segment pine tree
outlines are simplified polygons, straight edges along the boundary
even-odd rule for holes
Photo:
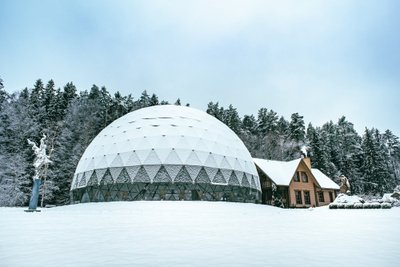
[[[213,102],[209,102],[207,108],[206,112],[211,115],[215,117],[221,121],[223,121],[223,119],[224,109],[219,107],[219,103],[218,102],[214,103]]]
[[[240,133],[241,127],[241,120],[237,111],[232,105],[229,105],[228,109],[224,110],[223,117],[223,122],[232,130],[236,133]]]
[[[154,106],[159,105],[159,101],[157,96],[153,93],[150,99],[149,105],[152,106]]]
[[[150,106],[150,98],[146,90],[144,90],[141,95],[139,99],[138,104],[139,108],[142,108]]]
[[[254,116],[255,115],[244,115],[242,122],[242,127],[243,131],[244,131],[250,134],[255,134],[257,130],[257,122]]]

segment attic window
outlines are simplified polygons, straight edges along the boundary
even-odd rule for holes
[[[308,183],[308,177],[306,173],[305,172],[301,172],[301,178],[303,183]]]
[[[295,183],[296,182],[300,182],[300,179],[299,172],[296,172],[293,179]]]

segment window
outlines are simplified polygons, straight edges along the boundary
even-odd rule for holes
[[[308,191],[304,191],[304,200],[306,205],[311,205],[310,192]]]
[[[295,191],[296,203],[297,204],[302,204],[302,196],[301,191]]]
[[[296,182],[300,182],[300,179],[299,174],[297,171],[294,176],[294,181]]]
[[[305,172],[301,172],[301,176],[302,182],[307,183],[308,183],[308,177],[306,173]]]
[[[319,192],[318,193],[319,202],[325,202],[324,197],[324,192],[321,191]]]
[[[334,201],[333,197],[333,193],[331,192],[329,192],[330,202],[333,202]]]

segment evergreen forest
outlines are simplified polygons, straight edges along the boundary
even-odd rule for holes
[[[62,88],[57,88],[52,79],[46,83],[39,79],[32,88],[27,88],[15,93],[7,93],[0,78],[0,206],[22,206],[28,203],[32,185],[34,152],[27,142],[28,138],[38,143],[44,133],[47,137],[48,152],[53,162],[48,169],[45,184],[45,204],[63,205],[69,203],[69,190],[75,169],[81,156],[94,137],[111,122],[127,113],[142,108],[155,105],[172,104],[181,105],[180,98],[173,103],[157,99],[157,95],[143,91],[139,96],[123,95],[119,92],[112,94],[104,87],[92,86],[90,90],[79,91],[71,81]],[[210,102],[206,108],[207,112],[227,125],[243,140],[253,157],[287,161],[301,157],[305,147],[307,154],[311,159],[313,168],[317,168],[338,182],[338,176],[342,174],[350,179],[352,193],[363,195],[381,195],[386,192],[392,192],[395,187],[400,184],[400,139],[389,130],[381,131],[376,128],[366,129],[361,135],[356,132],[354,125],[343,116],[335,122],[330,121],[320,126],[306,125],[302,116],[296,112],[286,119],[273,110],[266,108],[259,109],[257,114],[245,115],[241,118],[235,106],[221,107],[218,102]]]

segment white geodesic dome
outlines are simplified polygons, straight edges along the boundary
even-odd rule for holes
[[[108,181],[102,183],[116,183],[123,172],[124,179],[131,183],[138,182],[190,182],[195,183],[199,182],[222,185],[232,185],[245,187],[261,191],[258,175],[250,153],[237,135],[219,120],[202,111],[192,108],[173,105],[162,105],[145,108],[129,113],[113,122],[98,134],[85,151],[78,164],[72,184],[71,190],[85,187],[96,172],[96,176],[90,185],[100,185],[109,169]],[[199,178],[201,170],[207,179]],[[185,170],[182,175],[182,166]]]

